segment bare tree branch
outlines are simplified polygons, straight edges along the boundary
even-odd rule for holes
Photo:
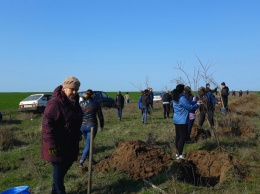
[[[172,83],[188,85],[192,88],[191,86],[193,83],[193,89],[196,90],[199,88],[199,84],[201,79],[206,83],[211,83],[215,85],[216,86],[218,86],[214,80],[213,74],[215,73],[214,71],[212,72],[210,71],[213,66],[213,65],[208,62],[205,64],[203,64],[199,57],[195,54],[196,57],[199,62],[199,66],[196,68],[195,66],[193,72],[193,76],[190,76],[185,70],[180,62],[177,62],[177,67],[174,67],[174,69],[176,69],[182,72],[185,76],[185,78],[181,77],[173,78],[175,79],[171,80]],[[200,68],[201,66],[201,70]]]
[[[141,84],[137,85],[133,84],[135,83],[130,82],[130,84],[134,86],[136,88],[137,88],[138,91],[142,91],[142,85]]]
[[[212,64],[206,63],[206,65],[203,64],[199,57],[195,54],[196,57],[199,62],[200,66],[202,67],[202,71],[200,71],[200,74],[203,79],[205,83],[211,83],[215,85],[216,86],[218,86],[214,83],[216,83],[214,80],[213,75],[215,72],[215,71],[211,73],[209,71],[213,66]]]
[[[188,81],[189,86],[191,87],[191,84],[190,77],[186,72],[182,66],[180,62],[177,62],[177,64],[178,66],[173,69],[175,69],[180,70],[183,74],[184,72],[184,74],[186,77]],[[188,85],[184,83],[186,83],[183,79],[183,78],[180,77],[181,79],[176,80],[176,83],[179,84],[183,83],[183,84]]]
[[[144,90],[142,86],[142,84],[137,85],[132,82],[129,83],[140,91]],[[145,83],[144,83],[147,89],[149,86],[149,76],[146,76]]]
[[[149,88],[149,76],[146,76],[145,84],[146,88]]]

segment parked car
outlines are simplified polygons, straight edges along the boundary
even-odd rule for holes
[[[115,103],[115,99],[112,98],[108,96],[105,92],[101,91],[93,91],[94,93],[94,100],[98,101],[99,102],[101,107],[105,107],[112,108],[116,106]],[[78,92],[78,93],[80,97],[80,101],[84,100],[85,92],[86,91],[81,91],[83,92]]]
[[[22,112],[28,112],[39,113],[43,113],[47,103],[51,98],[52,95],[50,94],[35,94],[31,95],[26,98],[19,103],[19,107],[18,110]]]
[[[154,92],[153,102],[154,100],[154,102],[158,101],[162,101],[162,98],[165,93],[166,92]]]

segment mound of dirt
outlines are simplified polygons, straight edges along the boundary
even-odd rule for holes
[[[201,139],[205,139],[211,136],[211,132],[207,130],[205,130],[201,127],[195,124],[193,124],[191,133],[190,137],[192,141],[197,141]]]
[[[192,184],[201,185],[207,185],[214,186],[219,183],[222,183],[227,180],[235,177],[244,178],[246,175],[247,169],[247,165],[236,158],[234,158],[228,154],[224,154],[211,151],[199,150],[195,150],[188,152],[186,157],[185,162],[181,163],[181,168],[180,166],[181,174],[181,178],[187,182],[191,182]]]
[[[223,117],[218,121],[217,133],[221,136],[225,136],[232,135],[243,137],[252,137],[253,134],[254,136],[254,126],[248,120],[248,119],[238,115],[232,114],[230,114]]]
[[[258,105],[258,99],[255,94],[251,94],[251,95],[241,98],[229,104],[229,109],[230,111],[242,116],[255,117],[260,117],[260,116],[254,109],[256,105],[257,103]]]
[[[161,148],[153,146],[147,144],[142,141],[132,141],[128,142],[119,142],[118,147],[112,155],[111,157],[101,161],[94,166],[94,170],[100,172],[107,172],[110,170],[117,170],[122,171],[126,173],[134,180],[138,180],[142,179],[149,178],[160,173],[172,160],[169,154],[166,154]]]

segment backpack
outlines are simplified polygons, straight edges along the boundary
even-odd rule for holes
[[[117,95],[117,103],[120,104],[124,102],[124,97],[121,95]]]
[[[147,105],[149,105],[151,101],[149,97],[147,97],[146,102]]]
[[[229,94],[229,88],[227,86],[223,88],[221,94],[224,96],[228,96]]]

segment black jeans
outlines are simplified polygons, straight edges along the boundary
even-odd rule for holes
[[[164,113],[164,117],[165,119],[167,115],[167,118],[169,118],[170,106],[170,104],[163,104]]]
[[[187,141],[188,131],[188,124],[173,124],[175,125],[176,137],[176,148],[177,150],[179,155],[181,155],[185,144],[186,139]]]
[[[53,182],[51,194],[66,194],[65,189],[64,182],[64,178],[67,172],[72,165],[73,163],[73,161],[63,161],[65,162],[53,163],[52,162],[53,168]]]
[[[207,110],[207,112],[205,111],[200,111],[199,126],[200,126],[202,127],[206,117],[207,116],[210,126],[211,127],[215,126],[214,125],[214,110]]]
[[[222,96],[223,104],[224,107],[227,111],[228,109],[228,96]]]

